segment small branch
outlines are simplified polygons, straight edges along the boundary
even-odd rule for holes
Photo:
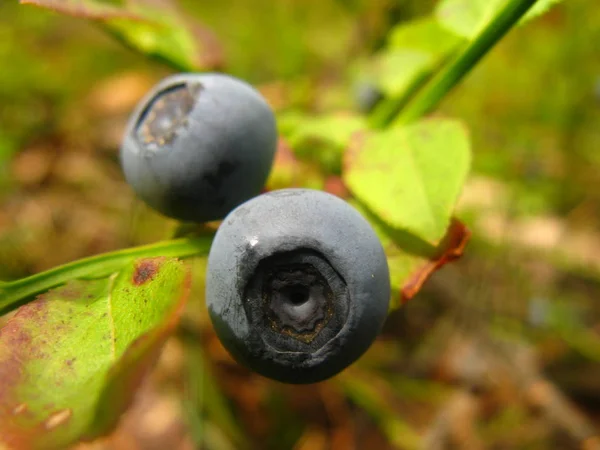
[[[9,282],[0,283],[0,315],[5,314],[16,308],[35,295],[74,279],[103,277],[119,270],[130,261],[140,258],[155,257],[159,256],[184,258],[208,253],[212,240],[212,235],[192,238],[184,238],[159,242],[153,244],[125,249],[81,259],[25,278]]]
[[[418,92],[394,120],[393,125],[403,125],[418,119],[433,110],[441,100],[476,64],[520,19],[537,0],[511,0],[479,33],[456,58],[452,60],[449,64]]]

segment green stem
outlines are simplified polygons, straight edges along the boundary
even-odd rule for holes
[[[103,277],[121,269],[125,265],[133,260],[140,258],[161,256],[182,258],[208,253],[212,240],[212,235],[190,238],[184,238],[159,242],[148,245],[125,249],[81,259],[28,277],[9,282],[0,283],[0,316],[14,309],[33,296],[74,279]]]
[[[490,49],[498,41],[512,28],[537,0],[510,0],[497,14],[478,34],[457,57],[450,62],[446,67],[430,80],[412,99],[393,121],[393,126],[406,124],[418,119],[433,110],[441,100],[473,67]]]
[[[369,118],[369,123],[371,127],[379,129],[384,128],[397,116],[408,103],[413,95],[421,89],[425,84],[427,78],[431,76],[434,69],[432,67],[432,70],[419,76],[412,81],[410,85],[403,94],[397,97],[393,97],[382,102],[373,110]]]

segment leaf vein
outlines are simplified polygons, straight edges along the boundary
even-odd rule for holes
[[[111,357],[113,361],[116,360],[116,333],[114,319],[112,309],[113,287],[118,273],[114,273],[114,274],[110,276],[109,281],[108,294],[107,298],[108,318],[110,330],[111,338]]]

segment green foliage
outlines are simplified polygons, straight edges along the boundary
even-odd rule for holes
[[[50,0],[20,0],[22,4],[31,4],[50,9],[65,14],[88,19],[100,25],[128,46],[150,57],[159,59],[182,71],[192,71],[204,68],[203,49],[198,35],[194,35],[191,27],[169,2],[165,2],[162,6],[156,7],[149,6],[143,2],[133,2],[120,4],[103,2],[96,0],[86,0],[82,2],[75,0],[62,1]]]
[[[374,79],[388,97],[400,97],[410,92],[411,88],[418,79],[428,77],[464,40],[453,33],[446,30],[432,16],[396,25],[390,32],[386,48],[376,55],[374,63],[375,71]]]
[[[367,128],[364,118],[357,115],[347,114],[312,116],[296,113],[289,113],[281,116],[279,120],[279,126],[281,133],[298,156],[301,158],[318,162],[327,172],[339,174],[341,170],[341,161],[343,153],[348,146],[354,134]]]
[[[424,118],[512,26],[541,14],[559,0],[441,0],[433,15],[394,25],[387,34],[386,45],[368,60],[363,73],[385,97],[368,118],[352,112],[314,108],[327,113],[289,109],[277,117],[283,140],[269,188],[300,184],[321,188],[329,178],[342,179],[350,201],[371,221],[387,253],[394,296],[392,310],[413,296],[433,271],[461,255],[470,234],[452,215],[470,168],[472,147],[462,122],[438,118]],[[179,239],[92,257],[9,283],[0,283],[0,314],[26,303],[1,330],[0,347],[0,444],[29,448],[56,448],[109,432],[127,406],[144,372],[149,368],[163,342],[174,329],[187,293],[187,271],[182,263],[155,257],[189,257],[207,254],[212,236]],[[328,4],[326,20],[289,3],[259,3],[274,15],[245,18],[247,3],[235,4],[235,17],[223,13],[222,4],[206,5],[222,33],[230,33],[237,44],[232,67],[252,73],[277,74],[289,79],[321,59],[345,65],[343,51],[351,35],[346,2]],[[32,4],[93,22],[135,51],[182,71],[203,70],[221,65],[220,49],[200,24],[194,24],[168,0],[156,2],[83,0],[20,0],[21,4]],[[218,441],[224,449],[244,446],[244,435],[194,336],[195,344],[187,343],[186,366],[189,395],[184,404],[188,424],[199,446]],[[396,448],[418,448],[422,437],[391,407],[392,386],[378,386],[359,376],[341,376],[338,383],[345,396],[365,411]],[[591,333],[577,333],[563,324],[554,327],[584,354],[598,360],[598,341]],[[274,429],[291,447],[305,427],[292,416],[278,415]],[[0,129],[0,163],[16,152],[18,136]],[[345,39],[333,40],[305,24],[328,23]],[[53,92],[63,74],[55,73],[45,79],[44,91]],[[265,42],[252,41],[250,26],[267,29]],[[12,84],[2,83],[5,92],[19,92],[17,76],[10,74]],[[36,65],[26,73],[27,80],[45,68]],[[15,74],[22,74],[21,61],[15,55]],[[312,81],[307,76],[301,88],[309,92]],[[0,55],[12,55],[6,45],[0,44]],[[280,411],[282,398],[273,397],[274,408]],[[308,16],[296,22],[295,14],[302,9]],[[245,29],[232,23],[250,23]]]
[[[139,260],[107,278],[84,281],[72,281],[39,297],[24,307],[4,328],[0,337],[0,373],[4,383],[0,392],[0,443],[13,448],[63,448],[81,438],[94,438],[110,430],[123,410],[127,407],[144,372],[154,360],[161,345],[176,324],[189,290],[189,274],[183,263],[163,258]]]
[[[383,93],[388,96],[399,96],[405,93],[412,85],[416,79],[425,75],[431,67],[432,59],[428,54],[418,51],[403,49],[388,51],[380,55],[376,63],[380,71],[377,77],[378,84],[382,89]]]
[[[432,16],[397,25],[391,30],[386,47],[375,56],[373,61],[369,63],[371,78],[387,97],[371,114],[370,122],[376,126],[380,126],[385,124],[399,113],[402,108],[423,84],[457,49],[464,39],[444,29]]]
[[[398,309],[418,292],[431,273],[446,263],[461,256],[464,248],[470,237],[469,232],[463,224],[455,220],[451,224],[444,237],[439,244],[433,245],[410,233],[390,227],[360,202],[354,202],[354,206],[365,216],[369,219],[386,252],[390,274],[392,293],[390,305],[390,312]]]
[[[462,38],[444,28],[434,17],[424,17],[400,24],[392,28],[388,37],[388,47],[391,49],[412,49],[426,54],[433,58],[443,56],[454,50],[463,40]]]
[[[460,36],[470,39],[474,38],[479,32],[483,28],[488,25],[495,15],[507,2],[506,0],[441,0],[436,7],[435,15],[443,26]],[[519,23],[523,23],[536,17],[544,13],[562,0],[538,0],[523,17]]]
[[[356,197],[374,212],[385,222],[394,228],[407,230],[435,246],[445,233],[453,210],[468,172],[470,163],[470,146],[465,128],[457,121],[433,119],[423,121],[404,128],[397,128],[368,135],[358,139],[352,150],[346,155],[344,180]]]
[[[174,67],[184,71],[191,71],[201,69],[201,64],[197,59],[189,56],[198,53],[196,41],[182,25],[175,20],[158,24],[147,21],[134,21],[126,19],[112,19],[104,22],[103,26],[111,33],[128,45],[150,56],[165,60]]]
[[[0,282],[0,313],[6,313],[18,307],[21,301],[31,299],[36,295],[54,287],[59,286],[73,279],[105,277],[120,270],[135,259],[143,258],[166,257],[180,257],[206,255],[209,251],[212,235],[196,237],[189,237],[160,242],[99,255],[74,261],[37,274],[10,282]]]

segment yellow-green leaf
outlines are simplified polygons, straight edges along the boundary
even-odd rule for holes
[[[17,313],[0,331],[0,448],[54,449],[63,448],[81,439],[90,439],[110,431],[131,400],[140,381],[157,356],[162,344],[176,325],[189,291],[189,272],[182,262],[161,257],[136,261],[108,278],[89,280],[76,280],[40,296],[34,301],[20,308]]]
[[[179,70],[190,71],[217,67],[221,65],[223,56],[220,47],[209,30],[197,23],[193,23],[182,14],[178,10],[171,0],[164,0],[148,2],[131,1],[125,2],[105,2],[98,0],[20,0],[21,4],[29,4],[48,9],[67,15],[84,18],[99,24],[107,31],[132,49],[165,62]]]
[[[439,119],[427,119],[402,128],[395,128],[367,134],[356,140],[345,156],[343,179],[354,195],[387,224],[394,228],[408,231],[432,245],[437,245],[446,232],[456,203],[470,167],[470,145],[465,127],[459,121]]]
[[[506,4],[507,0],[441,0],[436,7],[435,15],[442,25],[453,32],[468,39],[474,38],[480,30],[486,26],[492,19],[497,12]],[[544,13],[562,0],[538,0],[523,17],[520,23],[523,23],[536,17]]]

